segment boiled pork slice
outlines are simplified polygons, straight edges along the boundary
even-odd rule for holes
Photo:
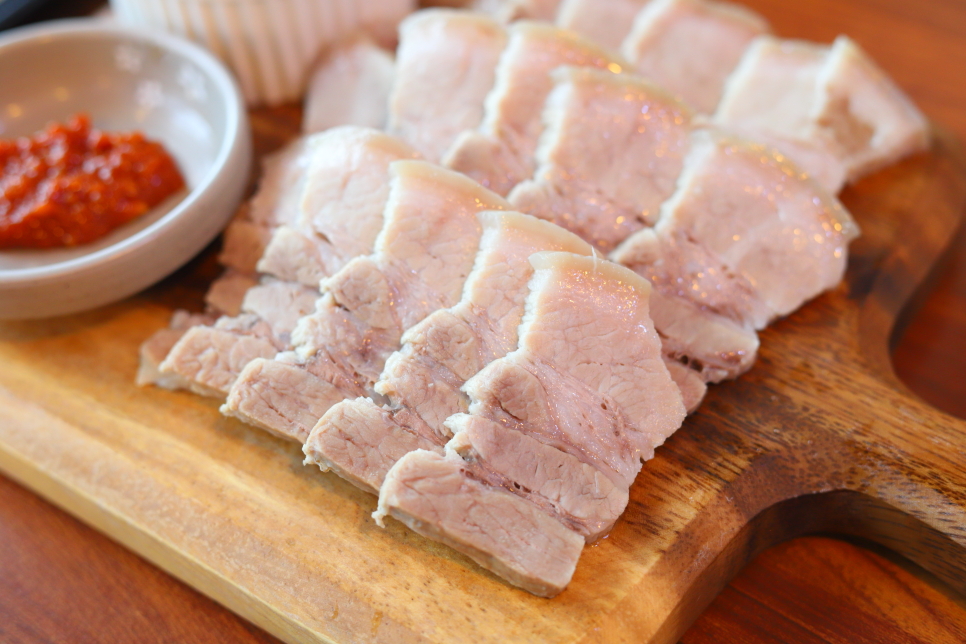
[[[390,98],[388,132],[408,142],[430,161],[439,162],[462,131],[476,129],[482,121],[484,99],[495,83],[496,66],[508,38],[503,26],[489,17],[464,11],[438,9],[418,11],[401,23],[396,75]]]
[[[359,398],[338,403],[324,415],[305,442],[306,462],[333,471],[366,491],[377,493],[387,471],[403,455],[418,448],[441,450],[450,433],[442,424],[449,416],[467,409],[469,401],[460,389],[466,381],[489,363],[515,349],[532,270],[528,259],[534,252],[556,250],[591,255],[591,246],[557,226],[517,213],[486,212],[480,215],[483,231],[474,269],[466,282],[461,301],[452,308],[437,311],[404,333],[401,349],[389,357],[374,390],[389,400],[386,406],[377,405],[371,398]]]
[[[242,305],[242,315],[235,317],[223,317],[212,326],[195,326],[187,330],[173,347],[158,369],[163,376],[180,378],[194,392],[204,396],[225,397],[237,375],[246,364],[255,358],[272,356],[290,345],[292,332],[298,319],[312,310],[318,294],[316,290],[296,284],[275,280],[269,280],[248,290]]]
[[[446,421],[454,433],[443,455],[423,450],[406,455],[389,471],[381,489],[376,520],[391,514],[418,532],[457,548],[510,582],[545,597],[561,591],[571,579],[579,553],[570,534],[592,541],[607,532],[625,509],[630,488],[644,460],[680,426],[685,414],[681,395],[662,360],[660,340],[648,315],[649,284],[631,271],[596,258],[549,251],[530,258],[534,271],[517,350],[492,363],[469,381],[464,388],[472,400],[469,414],[459,414]],[[541,542],[539,554],[532,551],[534,517],[551,517],[562,527],[545,528],[555,539]]]
[[[662,203],[673,194],[690,144],[691,110],[655,86],[633,75],[612,73],[592,68],[563,67],[551,72],[556,85],[547,100],[543,118],[546,128],[536,153],[537,169],[533,178],[517,185],[507,198],[516,209],[551,221],[577,234],[606,253],[638,229],[655,224]]]
[[[244,204],[238,213],[227,226],[222,235],[222,248],[218,258],[219,263],[229,269],[248,275],[257,275],[257,264],[264,254],[272,238],[273,233],[278,225],[262,225],[251,220],[248,215],[249,208]]]
[[[623,42],[630,32],[637,15],[650,0],[563,0],[560,4],[556,18],[556,26],[573,31],[588,39],[614,51],[619,51]]]
[[[554,87],[550,72],[561,66],[596,67],[618,73],[628,66],[614,54],[608,52],[570,32],[537,22],[521,21],[509,27],[509,41],[497,67],[495,86],[486,98],[484,119],[478,131],[463,132],[442,160],[444,165],[471,177],[498,194],[507,195],[517,183],[532,176],[535,169],[534,155],[543,126],[541,118],[546,98]]]
[[[262,174],[257,191],[226,231],[225,242],[219,261],[227,267],[233,267],[245,272],[250,272],[262,254],[272,231],[280,225],[296,221],[298,217],[298,206],[305,182],[307,168],[314,154],[313,143],[321,134],[297,139],[279,151],[265,158],[262,164]]]
[[[388,514],[421,535],[440,542],[468,555],[481,566],[493,572],[510,583],[541,597],[552,597],[562,592],[571,579],[584,545],[584,539],[531,503],[502,489],[487,485],[468,476],[460,459],[445,458],[437,453],[420,450],[406,455],[395,465],[380,494],[379,521]]]
[[[859,234],[855,223],[838,201],[782,156],[761,145],[739,141],[714,131],[697,131],[675,195],[664,206],[658,226],[638,232],[617,248],[611,257],[649,279],[655,288],[651,313],[669,356],[697,369],[708,383],[735,376],[750,368],[758,342],[755,332],[840,282],[846,266],[848,243]]]
[[[819,79],[820,107],[814,128],[830,134],[848,170],[849,180],[853,181],[895,162],[908,154],[926,149],[929,143],[929,126],[925,118],[912,102],[854,41],[843,36],[836,39],[829,53],[828,60]]]
[[[419,153],[399,139],[369,128],[346,126],[332,129],[312,137],[310,145],[313,153],[304,171],[304,179],[297,204],[295,217],[276,228],[269,243],[257,265],[258,272],[318,289],[320,279],[334,274],[354,258],[371,252],[383,223],[382,217],[389,191],[389,166],[396,160],[417,158]]]
[[[174,375],[165,375],[161,373],[158,367],[185,332],[196,326],[215,323],[216,317],[209,314],[195,314],[182,310],[176,310],[172,316],[168,327],[161,329],[140,345],[139,353],[139,368],[135,381],[138,386],[154,385],[162,388],[175,390],[187,388],[188,382]]]
[[[333,45],[312,72],[304,101],[302,132],[307,135],[338,126],[351,125],[384,129],[388,118],[388,97],[393,84],[395,64],[393,54],[379,46],[366,36],[356,34]]]
[[[275,197],[286,205],[284,210],[265,201],[258,209],[253,205],[248,212],[276,212],[260,219],[269,224],[252,226],[267,229],[271,222],[285,222],[275,227],[269,246],[257,266],[262,273],[280,278],[247,291],[241,308],[246,314],[238,320],[222,320],[216,326],[191,329],[173,348],[160,370],[189,384],[193,391],[216,397],[224,396],[247,361],[274,355],[291,347],[291,333],[298,319],[313,310],[320,279],[341,268],[352,257],[370,252],[382,223],[382,214],[389,192],[389,166],[394,161],[415,156],[415,151],[399,140],[372,129],[345,126],[309,137],[301,146],[310,153],[309,159],[286,165],[288,189],[301,192],[297,203],[279,190]],[[302,178],[295,179],[296,169]]]
[[[746,124],[728,124],[725,129],[730,135],[759,143],[778,151],[781,156],[785,156],[832,195],[839,193],[846,183],[847,177],[847,169],[843,159],[835,152],[833,147],[818,140],[793,139]],[[707,127],[714,127],[714,120],[702,116],[695,119],[695,123]]]
[[[753,38],[768,31],[768,25],[762,17],[750,10],[735,4],[713,0],[652,0],[637,16],[632,29],[622,45],[622,54],[631,61],[642,76],[665,88],[702,113],[712,114],[720,100],[726,80],[738,64]]]
[[[248,219],[263,226],[276,226],[296,219],[301,190],[305,182],[307,168],[315,152],[313,143],[323,135],[312,135],[296,139],[280,150],[264,158],[262,165],[262,172],[257,191],[249,201]]]
[[[520,328],[519,350],[488,365],[463,387],[472,400],[469,411],[523,432],[600,470],[617,485],[629,487],[644,461],[680,426],[685,412],[679,388],[673,383],[662,358],[660,338],[655,331],[649,312],[650,284],[628,270],[607,261],[560,253],[538,253],[530,258],[536,272],[531,281],[526,314]]]
[[[671,359],[665,351],[664,360],[671,377],[680,390],[686,411],[690,414],[697,410],[707,392],[707,384],[696,372],[676,360]]]
[[[259,281],[255,274],[244,273],[232,268],[228,268],[210,284],[209,288],[205,295],[206,312],[215,315],[212,321],[223,315],[230,316],[236,316],[241,313],[244,300],[248,290],[258,285]]]
[[[471,271],[482,231],[476,214],[481,211],[510,209],[506,201],[463,176],[421,161],[398,161],[391,166],[393,177],[383,228],[372,255],[355,259],[323,283],[323,295],[317,303],[315,312],[301,319],[293,335],[294,351],[275,358],[285,367],[267,367],[264,360],[256,360],[242,372],[221,411],[303,443],[323,412],[314,401],[309,411],[301,395],[281,396],[272,392],[274,383],[263,378],[283,371],[286,375],[278,389],[291,392],[295,378],[306,386],[313,382],[324,390],[308,395],[311,401],[332,400],[337,390],[342,398],[370,395],[389,355],[400,348],[401,333],[435,311],[458,303],[464,282]],[[302,370],[314,378],[293,373]]]
[[[840,36],[831,47],[762,36],[753,43],[730,79],[714,118],[721,125],[735,128],[747,135],[762,133],[766,140],[797,161],[795,147],[782,147],[780,140],[801,141],[824,148],[840,161],[850,182],[928,146],[928,125],[924,117],[901,91],[854,42]]]
[[[487,14],[504,23],[527,19],[545,21],[553,21],[558,9],[561,0],[474,0],[470,5],[471,10]]]
[[[143,343],[140,352],[140,365],[136,381],[139,386],[153,384],[170,389],[188,388],[189,381],[176,373],[161,374],[159,368],[167,354],[190,328],[204,324],[210,324],[223,315],[238,316],[246,290],[258,283],[254,269],[269,242],[273,230],[282,224],[297,219],[297,201],[306,169],[312,152],[309,138],[300,138],[274,154],[264,158],[262,165],[262,178],[255,196],[240,209],[224,233],[222,251],[218,259],[226,268],[226,273],[212,284],[206,297],[208,311],[204,314],[193,315],[176,310],[168,327],[158,331]]]
[[[593,542],[606,535],[627,506],[629,495],[628,488],[616,484],[595,467],[583,462],[573,455],[546,444],[525,433],[480,416],[457,413],[446,422],[455,437],[446,444],[446,454],[459,457],[466,472],[472,477],[493,487],[511,490],[545,511],[570,529],[582,535],[587,542]]]
[[[724,276],[717,285],[718,275],[730,273],[720,260],[717,266],[702,263],[713,259],[710,254],[700,252],[700,247],[683,243],[692,253],[680,252],[678,246],[657,236],[653,230],[644,230],[632,237],[612,255],[612,259],[619,260],[640,274],[654,280],[655,288],[651,297],[651,315],[662,342],[663,351],[668,364],[676,363],[694,373],[703,383],[714,383],[737,377],[752,368],[760,343],[754,325],[745,320],[736,320],[726,312],[716,310],[707,304],[689,297],[686,291],[692,285],[688,280],[694,277],[699,283],[703,277],[709,285],[707,292],[720,286],[722,293],[716,293],[723,306],[728,307],[730,298],[742,301],[750,297],[750,285],[737,277],[731,280]],[[695,388],[681,370],[668,368],[677,382],[681,382],[682,393]],[[679,278],[682,284],[680,289],[673,288]]]

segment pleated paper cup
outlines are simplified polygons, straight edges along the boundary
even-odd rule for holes
[[[206,46],[235,71],[248,105],[274,105],[297,100],[302,96],[312,67],[327,45],[356,30],[366,29],[382,40],[391,39],[399,21],[414,9],[414,0],[110,0],[117,19],[124,24],[160,28],[185,36]]]

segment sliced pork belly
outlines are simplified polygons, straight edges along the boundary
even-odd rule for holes
[[[523,21],[510,26],[509,41],[497,66],[496,83],[486,99],[484,119],[478,131],[466,132],[458,138],[443,160],[444,165],[468,175],[495,192],[505,196],[519,182],[532,176],[535,168],[534,156],[543,126],[541,116],[546,98],[553,88],[550,72],[560,66],[594,67],[617,72],[624,70],[626,64],[613,55],[572,33],[545,24]]]
[[[160,372],[159,367],[172,348],[189,329],[196,326],[215,323],[216,317],[208,314],[195,314],[182,310],[176,310],[173,315],[168,327],[160,330],[154,334],[146,341],[141,344],[139,351],[140,364],[135,383],[139,386],[154,385],[162,388],[175,390],[187,388],[188,382],[174,375],[165,375]]]
[[[639,12],[651,0],[563,0],[560,4],[556,18],[556,26],[573,31],[590,40],[608,49],[619,51],[622,43],[629,33]]]
[[[640,468],[641,460],[651,458],[654,449],[681,425],[685,412],[680,393],[662,360],[661,343],[649,315],[650,284],[629,271],[607,261],[561,253],[539,253],[530,258],[535,270],[526,315],[520,329],[520,342],[518,350],[492,363],[467,382],[464,389],[471,399],[470,413],[494,420],[568,453],[603,472],[615,485],[629,487]]]
[[[768,31],[768,25],[761,16],[739,5],[713,0],[652,0],[637,16],[632,29],[622,45],[622,52],[634,65],[640,74],[676,95],[702,113],[712,113],[720,100],[726,80],[738,64],[744,52],[754,38]]]
[[[929,143],[928,123],[923,115],[910,100],[856,43],[847,37],[838,37],[830,50],[827,62],[819,79],[820,103],[821,108],[816,117],[816,128],[828,133],[835,141],[849,173],[849,180],[853,181],[890,164],[911,153],[926,149]]]
[[[707,384],[695,371],[675,360],[670,359],[665,352],[664,361],[672,379],[680,390],[685,408],[688,414],[694,413],[700,405],[707,391]]]
[[[459,300],[463,285],[472,268],[480,241],[481,227],[475,213],[510,208],[504,200],[465,177],[424,162],[400,160],[391,166],[393,177],[384,226],[371,256],[357,258],[323,283],[323,293],[314,313],[301,319],[293,336],[295,352],[277,357],[279,361],[307,371],[341,392],[343,398],[368,395],[384,367],[386,358],[399,348],[402,332],[438,309],[452,306]],[[262,361],[253,361],[239,377],[222,411],[263,427],[271,423],[273,431],[303,442],[321,414],[306,423],[306,411],[300,396],[282,397],[266,394],[273,384],[259,380],[268,371]]]
[[[310,168],[318,155],[326,152],[327,142],[331,143],[339,138],[361,137],[361,132],[369,131],[358,128],[346,128],[335,132],[300,137],[278,151],[264,158],[262,164],[262,173],[256,193],[241,209],[225,231],[223,248],[218,260],[225,266],[246,273],[254,273],[256,265],[268,244],[275,229],[284,225],[295,226],[302,216],[300,208]]]
[[[820,142],[785,137],[747,125],[730,124],[725,128],[729,134],[761,144],[780,152],[831,194],[837,194],[845,185],[847,177],[847,170],[843,160],[833,150],[830,146]],[[713,126],[714,120],[700,117],[695,121],[707,126]]]
[[[192,329],[176,344],[160,369],[169,376],[191,384],[191,390],[215,397],[224,396],[243,367],[252,359],[271,356],[290,347],[291,333],[297,319],[313,310],[320,279],[341,268],[351,257],[370,252],[382,223],[382,211],[388,198],[389,166],[395,160],[414,157],[415,151],[397,139],[368,128],[340,127],[307,138],[300,146],[310,157],[274,166],[265,175],[270,178],[283,174],[282,180],[266,184],[267,188],[284,183],[301,194],[298,202],[278,191],[274,205],[259,192],[248,213],[261,212],[260,223],[246,222],[253,230],[268,230],[271,223],[277,223],[265,254],[256,266],[262,273],[282,278],[248,290],[240,308],[246,314],[238,320],[223,320],[213,327]],[[211,290],[211,294],[225,300],[230,296],[236,297],[244,279]],[[238,313],[224,307],[224,313]],[[235,250],[246,246],[237,242]],[[228,293],[229,285],[237,290]]]
[[[256,264],[257,271],[263,274],[274,276],[287,281],[308,286],[316,286],[330,273],[326,265],[337,263],[331,252],[331,244],[322,236],[313,234],[309,229],[292,226],[279,226],[271,234],[262,255]]]
[[[507,35],[502,25],[488,17],[463,11],[438,9],[419,11],[401,23],[396,76],[389,104],[389,132],[408,142],[428,160],[439,162],[462,131],[476,129],[482,121],[484,99],[494,85],[498,60],[506,45]]]
[[[568,584],[581,550],[570,534],[592,541],[607,532],[626,507],[629,489],[644,460],[680,426],[685,414],[681,395],[663,362],[659,339],[648,316],[649,284],[628,270],[597,258],[554,252],[535,254],[530,260],[534,268],[518,350],[492,363],[469,381],[464,388],[472,399],[470,414],[459,414],[446,421],[454,433],[444,455],[422,450],[404,456],[385,476],[376,517],[395,516],[417,531],[460,550],[514,584],[538,594],[555,594]],[[518,520],[526,507],[526,517],[552,517],[559,527],[546,526],[547,534],[569,536],[541,542],[540,558],[532,553],[534,519]],[[483,525],[476,517],[492,517]]]
[[[720,261],[715,265],[704,264],[711,258],[706,252],[695,257],[679,251],[674,242],[666,242],[651,230],[644,230],[630,238],[611,256],[653,281],[655,288],[651,297],[651,315],[662,342],[663,351],[668,364],[676,363],[694,372],[702,382],[713,383],[736,377],[751,368],[757,355],[759,340],[754,326],[746,321],[737,321],[725,312],[716,310],[702,301],[691,299],[686,291],[697,273],[706,278],[711,292],[720,285],[713,282],[716,276],[729,271]],[[743,302],[749,297],[749,285],[745,280],[722,278],[718,295],[722,307],[733,310],[730,298]],[[679,370],[670,370],[676,381],[683,383],[682,392],[691,392],[694,386]],[[673,288],[680,277],[681,289]],[[688,393],[688,403],[694,394]],[[687,249],[697,250],[690,244]]]
[[[144,342],[140,351],[140,365],[136,383],[141,386],[153,384],[170,389],[188,388],[189,382],[177,373],[161,374],[160,366],[167,354],[191,327],[212,323],[221,315],[238,315],[245,291],[256,284],[255,267],[269,242],[273,230],[283,223],[294,221],[298,213],[297,203],[305,172],[312,154],[310,139],[300,138],[262,161],[262,180],[254,197],[242,207],[225,231],[219,260],[227,269],[225,274],[213,283],[206,298],[209,310],[205,315],[192,315],[185,312],[176,311],[168,327],[157,332]]]
[[[690,144],[691,111],[662,90],[635,76],[586,68],[564,67],[551,73],[557,85],[548,98],[543,118],[546,128],[536,155],[538,165],[534,178],[518,184],[508,198],[517,209],[551,221],[574,232],[606,253],[635,231],[656,222],[662,203],[672,195]]]
[[[766,37],[755,41],[728,82],[725,93],[715,115],[716,122],[750,134],[761,134],[794,160],[798,160],[794,144],[801,141],[824,148],[840,161],[849,180],[853,181],[910,153],[923,149],[928,143],[928,128],[924,117],[895,85],[854,42],[840,36],[831,47]],[[786,148],[780,144],[781,138],[793,142]]]
[[[303,134],[311,134],[342,125],[351,125],[384,129],[388,118],[388,98],[393,84],[395,64],[393,54],[379,46],[366,36],[356,34],[336,44],[330,49],[312,72],[304,102],[302,128]]]
[[[858,228],[836,199],[778,154],[760,145],[734,140],[711,130],[696,132],[694,142],[675,195],[664,206],[661,219],[654,230],[641,230],[617,248],[611,257],[649,279],[654,286],[653,317],[669,356],[695,367],[709,383],[738,375],[751,366],[757,344],[755,332],[777,317],[787,315],[808,300],[839,283],[846,267],[848,243],[858,235]]]
[[[518,490],[517,494],[525,498],[556,518],[567,527],[583,536],[588,543],[604,537],[627,506],[629,493],[626,487],[616,485],[596,468],[581,461],[572,455],[545,444],[527,434],[479,416],[457,413],[446,422],[454,437],[446,446],[446,453],[460,457],[468,475],[493,487]]]
[[[553,21],[558,9],[561,0],[474,0],[470,6],[471,10],[491,15],[498,20],[505,23],[527,19],[545,21]]]
[[[247,291],[258,285],[259,281],[253,274],[244,273],[230,267],[211,283],[208,291],[205,295],[205,303],[208,312],[214,314],[212,321],[221,315],[236,316],[242,312],[242,307]]]
[[[317,288],[321,278],[334,274],[352,259],[371,252],[383,222],[382,215],[389,193],[389,166],[396,160],[417,158],[415,150],[400,140],[369,128],[340,127],[312,137],[310,145],[313,152],[310,161],[304,171],[304,181],[296,207],[296,217],[276,229],[269,244],[257,265],[259,272],[289,281]]]
[[[357,130],[348,128],[344,131],[300,137],[279,151],[266,157],[262,163],[262,173],[257,192],[243,207],[225,230],[219,262],[229,268],[233,268],[243,273],[254,274],[276,229],[281,226],[296,226],[302,216],[301,205],[310,167],[320,152],[324,152],[324,142]]]
[[[517,213],[488,212],[480,215],[483,231],[474,269],[467,280],[460,302],[451,308],[437,311],[404,333],[401,349],[389,357],[374,390],[390,401],[384,408],[367,398],[349,399],[334,406],[315,426],[305,444],[306,461],[335,472],[365,490],[376,494],[389,468],[405,454],[417,448],[441,450],[450,432],[442,425],[449,416],[467,409],[468,399],[459,388],[487,364],[515,349],[532,270],[528,259],[534,252],[556,250],[590,255],[593,249],[579,238],[554,225]]]
[[[196,326],[189,329],[172,348],[159,369],[163,375],[176,377],[187,383],[189,389],[201,395],[223,397],[227,394],[236,376],[247,363],[256,358],[273,356],[290,344],[292,332],[298,319],[312,310],[318,294],[315,290],[299,285],[275,280],[271,280],[247,290],[242,306],[242,315],[233,318],[223,317],[213,326]]]
[[[272,238],[272,234],[276,226],[267,226],[256,223],[248,219],[248,208],[243,206],[239,213],[228,225],[222,235],[222,248],[218,258],[219,264],[243,274],[253,275],[257,273],[256,265],[263,255]]]
[[[389,514],[420,534],[443,543],[469,556],[479,564],[515,585],[541,597],[552,597],[562,592],[571,579],[584,544],[584,539],[529,502],[508,492],[477,481],[467,475],[460,459],[447,459],[437,453],[419,450],[404,457],[394,466],[381,492],[377,521]]]
[[[314,154],[314,143],[319,137],[311,136],[298,138],[277,152],[266,157],[262,163],[262,176],[256,193],[248,202],[247,219],[259,225],[269,227],[273,227],[296,220],[301,192],[304,185],[307,168]]]
[[[246,273],[255,273],[255,267],[271,237],[272,231],[280,225],[296,221],[298,217],[298,204],[307,168],[313,153],[310,136],[295,140],[281,150],[264,158],[262,165],[262,174],[257,192],[242,208],[226,229],[219,261],[225,266]]]

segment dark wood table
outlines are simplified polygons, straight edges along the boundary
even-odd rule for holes
[[[0,642],[38,644],[46,642],[274,642],[278,641],[7,479],[0,477]],[[764,552],[733,581],[683,637],[684,644],[741,642],[930,643],[966,641],[966,598],[913,565],[884,550],[824,536],[797,539]],[[841,32],[851,35],[902,85],[930,117],[966,141],[966,1],[962,0],[745,0],[747,4],[765,14],[780,35],[828,42]],[[910,314],[907,328],[897,331],[894,361],[897,372],[914,392],[945,411],[966,419],[966,232],[962,230]],[[101,4],[98,0],[57,0],[42,10],[38,18],[83,14]]]

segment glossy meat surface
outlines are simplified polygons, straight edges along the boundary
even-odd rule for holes
[[[505,195],[519,182],[532,176],[535,167],[534,156],[543,126],[541,118],[545,101],[554,86],[550,73],[559,66],[589,66],[617,72],[623,71],[627,66],[614,55],[570,32],[539,23],[523,21],[509,27],[509,42],[498,64],[495,86],[486,98],[484,119],[478,131],[466,132],[458,138],[443,160],[444,165],[471,177],[498,194]]]
[[[720,100],[726,80],[738,64],[751,41],[768,30],[768,25],[762,17],[740,5],[712,0],[653,0],[637,15],[632,30],[623,43],[621,51],[634,65],[638,73],[675,95],[701,113],[712,114]]]
[[[425,449],[440,448],[449,436],[443,422],[453,414],[466,410],[469,402],[460,387],[487,364],[515,349],[532,271],[528,258],[535,252],[553,250],[591,254],[591,248],[575,236],[551,224],[517,213],[488,212],[480,215],[483,231],[474,268],[466,283],[460,302],[451,308],[437,311],[404,333],[401,349],[389,357],[374,390],[390,401],[384,409],[368,398],[343,401],[326,414],[312,431],[305,450],[311,460],[377,492],[386,472],[397,459],[417,446]],[[402,433],[414,435],[408,440]],[[347,441],[357,449],[348,449]],[[377,457],[367,452],[380,452]]]
[[[657,292],[652,314],[668,355],[697,369],[708,383],[739,375],[751,366],[757,346],[756,332],[776,318],[791,313],[805,302],[839,283],[846,267],[848,243],[859,234],[853,220],[836,199],[781,156],[760,145],[735,140],[714,131],[698,131],[675,195],[665,204],[656,229],[640,231],[615,250],[611,257],[649,279]]]
[[[624,40],[629,34],[637,15],[651,0],[563,0],[560,4],[556,18],[556,26],[573,31],[590,40],[613,51],[619,51]]]
[[[475,214],[484,210],[507,209],[509,204],[465,177],[421,161],[398,161],[392,165],[393,179],[383,227],[372,255],[357,258],[323,283],[323,293],[313,313],[302,318],[293,334],[294,352],[280,358],[302,367],[342,392],[344,399],[369,394],[383,369],[387,357],[399,348],[402,333],[437,309],[449,307],[459,301],[463,285],[473,266],[482,228]],[[242,408],[252,406],[272,384],[258,381],[255,376],[265,370],[257,361],[242,373],[223,412],[243,416]],[[275,398],[274,418],[281,421],[274,431],[294,437],[305,437],[322,414],[308,425],[298,396],[291,396],[281,408]]]
[[[817,146],[836,158],[848,180],[853,181],[907,155],[924,149],[928,142],[928,124],[916,107],[854,42],[843,36],[829,46],[765,37],[757,39],[748,50],[727,85],[725,94],[714,117],[718,124],[738,128],[744,135],[763,137],[794,160],[799,161],[795,144]],[[788,148],[781,144],[781,138],[793,142]],[[800,164],[807,167],[811,164],[804,159]]]
[[[436,9],[416,12],[401,24],[396,76],[390,98],[388,131],[413,145],[428,160],[439,162],[462,131],[476,129],[482,121],[484,100],[494,85],[497,64],[507,41],[506,31],[501,24],[485,16],[461,11]]]
[[[546,128],[536,153],[537,168],[533,179],[519,183],[509,196],[510,203],[520,210],[551,221],[575,233],[606,253],[634,232],[657,221],[662,203],[672,195],[690,145],[691,110],[655,86],[629,74],[616,74],[591,68],[564,67],[551,73],[557,85],[548,98],[543,118]]]
[[[517,351],[495,361],[470,380],[464,388],[472,400],[469,414],[452,415],[446,424],[455,433],[442,455],[435,451],[415,451],[401,458],[385,477],[376,518],[391,514],[422,534],[458,549],[511,583],[547,597],[562,590],[573,573],[581,547],[556,535],[577,535],[581,542],[606,534],[626,506],[628,490],[644,460],[681,424],[686,410],[661,356],[660,342],[648,316],[649,284],[630,271],[604,260],[561,252],[542,252],[529,258],[534,269]],[[533,524],[547,520],[537,553],[533,553]]]
[[[392,53],[382,48],[365,36],[354,35],[334,44],[312,72],[303,104],[302,130],[305,135],[320,132],[339,126],[350,125],[381,129],[385,127],[388,117],[388,97],[393,84],[395,72],[395,61]]]

